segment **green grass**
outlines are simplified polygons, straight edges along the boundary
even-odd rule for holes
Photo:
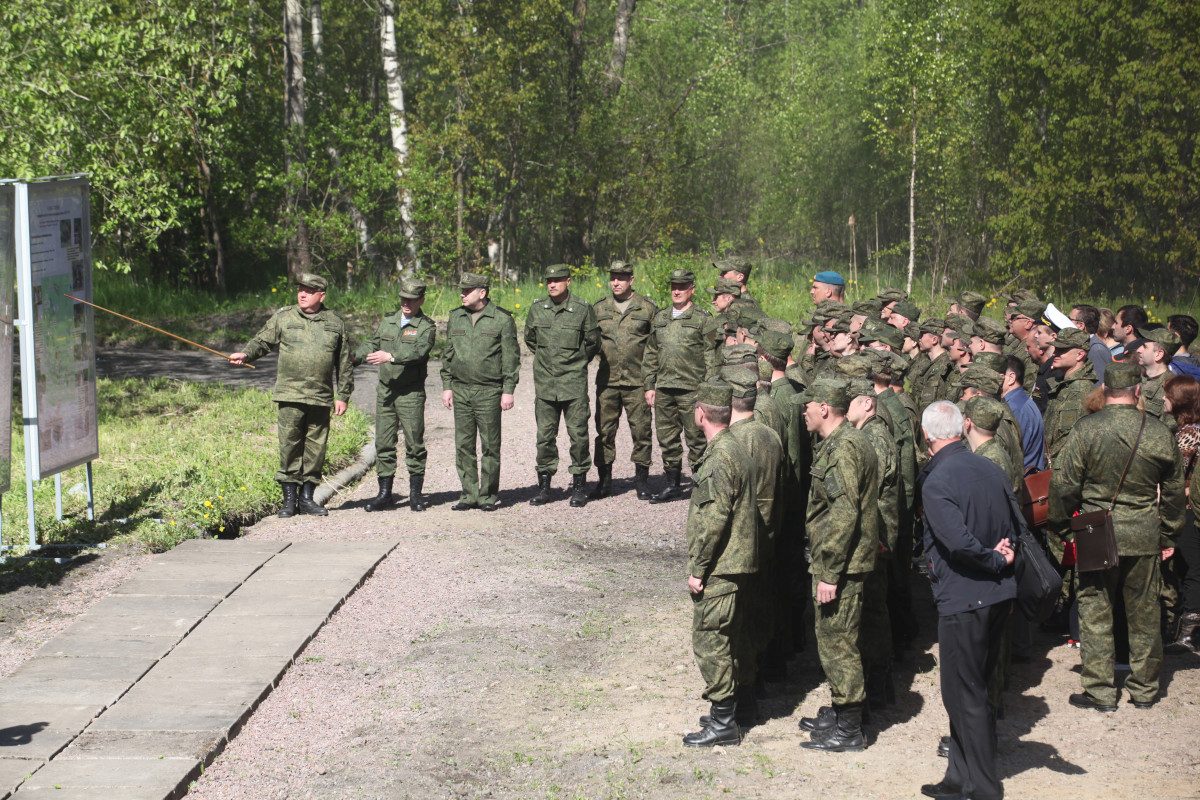
[[[256,389],[231,389],[211,384],[189,383],[159,378],[98,381],[100,459],[94,462],[96,521],[87,521],[83,466],[62,472],[64,520],[55,520],[53,479],[34,482],[38,534],[40,543],[133,543],[159,553],[185,539],[222,533],[227,535],[273,511],[279,503],[279,489],[273,478],[278,466],[275,408],[267,393]],[[16,545],[18,554],[27,542],[24,460],[20,427],[14,426],[12,487],[3,497],[3,536],[5,544]],[[343,418],[335,418],[329,441],[327,470],[339,469],[354,460],[368,436],[371,420],[352,407]]]

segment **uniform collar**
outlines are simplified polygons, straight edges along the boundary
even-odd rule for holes
[[[294,307],[297,314],[302,318],[315,321],[321,319],[325,316],[328,309],[323,304],[318,311],[312,314],[306,314],[297,303]]]
[[[551,299],[548,296],[541,301],[544,309],[553,311],[556,313],[561,313],[565,311],[574,311],[574,308],[578,303],[569,290],[565,299],[562,303],[556,303]]]

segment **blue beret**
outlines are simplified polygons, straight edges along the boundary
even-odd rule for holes
[[[845,286],[845,280],[837,271],[823,271],[818,273],[814,277],[815,281],[831,285],[840,286]]]

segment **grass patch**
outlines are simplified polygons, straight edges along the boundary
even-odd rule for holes
[[[157,378],[97,381],[100,457],[94,464],[96,521],[87,521],[84,467],[62,472],[64,520],[55,520],[53,479],[34,483],[38,536],[41,543],[93,544],[101,542],[136,543],[154,552],[166,551],[182,540],[206,535],[229,534],[276,509],[280,492],[274,478],[278,465],[275,407],[265,391]],[[14,425],[12,487],[3,500],[3,542],[23,548],[27,542],[23,444],[19,425]],[[339,469],[353,461],[368,437],[371,420],[352,407],[343,418],[335,418],[329,439],[327,471]]]

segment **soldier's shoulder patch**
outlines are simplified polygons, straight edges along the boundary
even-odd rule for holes
[[[495,304],[493,304],[494,308],[499,312],[511,317],[513,316],[512,312],[505,308]]]
[[[698,305],[693,305],[693,309],[697,314],[697,316],[706,317],[711,317],[712,315],[707,310],[703,308]]]

